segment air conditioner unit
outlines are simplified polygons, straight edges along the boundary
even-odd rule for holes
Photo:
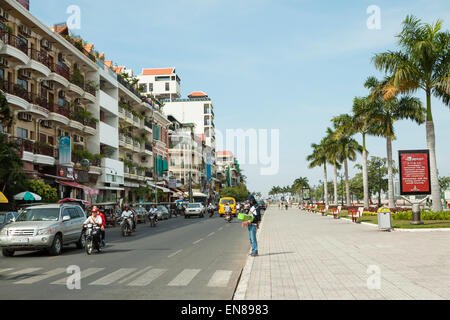
[[[19,120],[30,122],[32,121],[32,117],[31,114],[25,113],[19,113],[18,116]]]
[[[43,80],[41,83],[42,86],[50,90],[53,90],[54,89],[54,85],[52,81],[48,80]]]
[[[28,70],[24,69],[20,69],[19,74],[19,76],[30,79],[31,77],[31,72]]]
[[[19,32],[27,36],[31,37],[31,29],[28,27],[24,25],[20,25],[19,28]]]
[[[67,96],[66,95],[65,91],[61,90],[60,92],[59,90],[58,97],[63,99]]]
[[[48,120],[43,120],[42,122],[41,120],[41,125],[46,128],[52,128],[52,122]]]
[[[41,42],[41,47],[42,47],[48,50],[52,50],[52,44],[46,39],[42,39]]]
[[[84,137],[76,135],[74,135],[73,139],[75,143],[83,143],[84,141]]]
[[[8,21],[9,16],[5,9],[1,8],[0,9],[0,17],[3,21],[4,20]]]
[[[0,57],[0,66],[4,67],[8,67],[8,60],[4,57]]]

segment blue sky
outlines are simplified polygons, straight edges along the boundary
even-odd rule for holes
[[[276,176],[260,176],[258,165],[243,165],[250,190],[267,193],[273,185],[290,185],[296,177],[307,176],[312,184],[317,184],[323,175],[321,168],[309,170],[305,158],[311,151],[310,144],[320,141],[333,116],[351,111],[353,97],[368,94],[362,85],[369,75],[382,76],[372,65],[371,58],[375,53],[396,49],[395,35],[401,30],[401,21],[410,13],[427,22],[433,22],[439,18],[444,20],[444,29],[450,29],[450,2],[446,0],[377,1],[353,0],[342,1],[278,0],[257,0],[235,1],[213,0],[172,0],[168,1],[140,0],[117,1],[31,0],[31,12],[48,25],[65,21],[69,16],[66,12],[68,5],[78,5],[81,9],[81,30],[73,30],[86,40],[95,44],[95,48],[119,65],[125,65],[139,73],[142,68],[175,67],[182,81],[182,96],[197,90],[205,91],[214,101],[216,128],[224,132],[228,129],[280,129],[280,170]],[[450,176],[450,110],[439,101],[433,100],[433,114],[435,121],[437,158],[440,175]],[[396,123],[397,139],[393,144],[394,160],[398,150],[426,148],[425,125],[419,126],[406,121]],[[369,16],[365,11],[372,4],[381,8],[381,30],[369,30],[365,24]],[[385,140],[371,136],[367,141],[370,155],[386,157]],[[416,95],[424,101],[423,92]],[[357,173],[351,164],[351,174]]]

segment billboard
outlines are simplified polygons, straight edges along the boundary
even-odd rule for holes
[[[409,151],[399,151],[399,161],[400,169],[399,167],[400,181],[400,195],[431,195],[430,170],[429,150],[411,150]]]
[[[71,163],[71,138],[68,136],[61,136],[59,140],[59,164],[65,164],[70,165]]]

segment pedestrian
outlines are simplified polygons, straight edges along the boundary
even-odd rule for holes
[[[256,236],[257,230],[259,227],[261,221],[261,217],[260,208],[258,205],[254,196],[250,195],[249,197],[250,205],[249,215],[253,215],[254,219],[252,222],[248,221],[243,222],[243,227],[247,227],[248,229],[250,242],[252,250],[250,256],[255,257],[259,255],[258,250],[258,245]]]

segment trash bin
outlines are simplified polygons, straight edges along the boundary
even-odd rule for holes
[[[377,211],[378,215],[378,226],[379,230],[388,231],[389,231],[392,229],[391,220],[391,213],[389,209],[384,207],[382,207]]]

